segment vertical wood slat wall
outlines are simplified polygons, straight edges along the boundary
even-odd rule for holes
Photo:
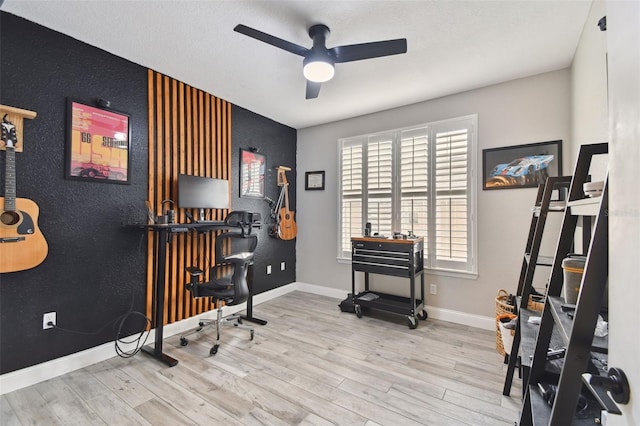
[[[157,215],[169,208],[175,209],[177,223],[187,223],[184,209],[177,208],[177,179],[179,174],[186,174],[223,179],[230,180],[231,166],[231,104],[216,97],[152,70],[148,70],[149,138],[149,185],[148,192],[149,202]],[[215,236],[210,233],[199,234],[191,232],[172,235],[171,243],[167,244],[165,290],[164,324],[172,323],[214,308],[208,298],[193,299],[183,287],[188,280],[184,267],[197,266],[204,270],[208,280],[208,270],[215,263],[214,246]],[[149,318],[153,318],[155,272],[153,251],[158,234],[150,232],[147,253],[147,280],[146,313]],[[223,220],[229,210],[209,210],[209,220]],[[173,200],[173,207],[168,202],[163,204],[163,200]]]

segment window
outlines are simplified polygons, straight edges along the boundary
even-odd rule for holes
[[[339,258],[351,258],[351,236],[362,236],[366,222],[372,223],[372,232],[390,236],[395,232],[411,233],[425,238],[425,266],[429,269],[468,273],[476,273],[475,236],[475,156],[477,116],[473,115],[419,126],[340,140],[340,195]]]

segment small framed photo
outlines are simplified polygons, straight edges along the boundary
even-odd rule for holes
[[[67,99],[67,129],[65,179],[107,183],[131,184],[131,154],[130,131],[130,118],[128,114],[109,109],[96,107],[76,101]]]
[[[310,172],[305,172],[305,190],[325,190],[325,171],[314,171]]]

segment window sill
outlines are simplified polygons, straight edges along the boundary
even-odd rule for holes
[[[453,270],[439,269],[433,269],[425,268],[425,274],[428,275],[441,276],[445,276],[470,280],[476,280],[479,275],[475,272],[466,272]],[[336,259],[338,263],[343,264],[351,264],[351,258],[341,257],[337,257]]]
[[[445,276],[470,280],[475,280],[478,278],[478,274],[474,272],[466,272],[453,270],[437,269],[429,269],[425,268],[425,273],[428,275],[441,276]]]

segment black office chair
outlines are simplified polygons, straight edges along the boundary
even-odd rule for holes
[[[218,305],[218,301],[224,301],[227,306],[237,305],[246,301],[249,295],[249,290],[247,282],[247,270],[252,263],[255,249],[257,245],[257,236],[243,233],[225,232],[216,237],[215,247],[216,257],[216,265],[210,269],[210,282],[199,282],[199,278],[204,272],[196,267],[189,267],[185,269],[190,274],[190,283],[184,287],[192,293],[192,297],[210,297],[217,307],[217,320],[201,319],[198,327],[180,336],[180,344],[185,347],[188,343],[186,336],[198,332],[207,326],[216,326],[217,335],[215,344],[210,351],[210,355],[215,355],[220,345],[221,330],[222,326],[232,326],[249,330],[251,341],[255,335],[253,327],[243,324],[240,315],[233,315],[222,319],[222,308]]]

